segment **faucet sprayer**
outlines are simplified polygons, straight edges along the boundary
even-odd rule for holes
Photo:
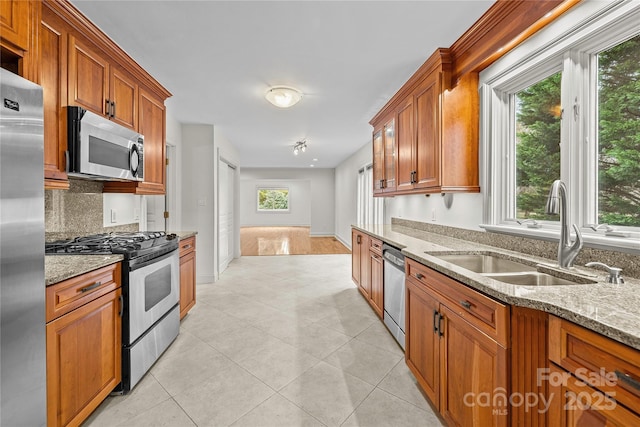
[[[572,266],[574,260],[582,247],[583,241],[579,228],[573,223],[573,228],[576,234],[576,241],[571,245],[570,238],[570,232],[567,215],[567,190],[565,184],[559,180],[555,180],[550,189],[546,205],[546,214],[559,214],[561,226],[558,253],[558,263],[560,267],[568,268]]]

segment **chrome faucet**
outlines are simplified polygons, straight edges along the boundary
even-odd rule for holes
[[[576,235],[575,243],[571,244],[570,239],[570,232],[567,215],[567,192],[565,184],[559,180],[555,180],[552,185],[549,193],[546,205],[546,214],[560,214],[561,227],[558,252],[558,263],[560,267],[568,268],[572,266],[575,259],[582,247],[583,241],[579,228],[574,223],[573,225]]]

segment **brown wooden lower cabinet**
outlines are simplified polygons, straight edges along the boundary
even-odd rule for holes
[[[352,229],[352,279],[357,286],[360,292],[371,306],[379,317],[382,318],[384,307],[383,274],[384,270],[382,256],[382,241],[371,237],[365,233]]]
[[[184,318],[188,312],[196,303],[196,269],[195,236],[180,240],[180,319]]]
[[[415,276],[409,275],[417,270],[407,265],[406,339],[405,356],[407,364],[430,400],[450,426],[507,426],[509,421],[508,404],[496,404],[495,395],[503,395],[508,399],[508,350],[464,318],[461,314],[470,309],[457,307],[457,302],[448,300],[443,294],[455,293],[455,289],[450,290],[442,286],[442,278],[435,288],[428,286],[429,278],[418,271]]]
[[[47,426],[80,425],[121,381],[121,321],[122,307],[120,281],[120,263],[47,287],[47,323],[46,328],[47,356]],[[68,303],[58,304],[65,299]]]

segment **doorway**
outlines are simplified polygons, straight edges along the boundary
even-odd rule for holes
[[[219,200],[218,223],[219,236],[218,245],[218,274],[222,273],[233,259],[235,252],[234,218],[235,212],[234,208],[235,198],[235,178],[236,166],[231,164],[221,157],[218,166],[218,180]]]

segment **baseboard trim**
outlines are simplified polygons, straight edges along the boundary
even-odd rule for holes
[[[347,242],[343,240],[340,236],[336,235],[334,235],[335,238],[351,251],[352,251],[352,247],[351,242]]]

